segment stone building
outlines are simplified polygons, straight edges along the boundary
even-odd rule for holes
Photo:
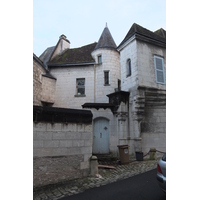
[[[43,70],[50,72],[52,77],[55,77],[52,90],[48,92],[44,89],[41,95],[46,92],[54,98],[46,98],[47,105],[55,107],[91,110],[93,117],[93,143],[92,152],[95,154],[106,154],[111,153],[117,156],[118,152],[118,145],[125,144],[129,145],[130,155],[138,151],[148,152],[151,147],[161,151],[165,151],[166,145],[166,66],[166,32],[163,28],[153,32],[144,28],[139,25],[134,23],[121,43],[117,46],[107,26],[104,29],[97,43],[90,44],[77,48],[70,48],[70,43],[65,35],[61,35],[58,42],[55,46],[47,48],[39,58],[43,63],[44,67]],[[39,101],[34,100],[34,103],[39,103]]]
[[[34,54],[33,55],[33,105],[39,105],[37,106],[48,105],[52,105],[54,102],[55,98],[55,94],[56,78],[52,76],[49,72],[45,67],[44,63]]]

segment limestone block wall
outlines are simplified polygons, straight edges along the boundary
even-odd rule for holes
[[[42,76],[42,92],[41,101],[47,102],[50,103],[54,103],[55,101],[55,94],[56,84],[56,80],[48,77]]]
[[[51,69],[51,73],[57,80],[56,84],[55,99],[54,107],[73,108],[81,109],[83,104],[86,102],[94,102],[94,66],[92,65],[90,66],[77,66],[71,67],[53,68]],[[81,97],[76,96],[76,79],[79,78],[85,78],[85,96],[81,96]]]
[[[36,62],[33,58],[33,105],[41,105],[42,89],[42,74],[46,73],[45,72],[45,70],[40,66],[38,62]]]
[[[85,176],[89,175],[90,171],[90,158],[92,155],[92,143],[93,139],[92,130],[92,113],[87,110],[83,110],[60,108],[49,107],[33,106],[33,172],[34,170],[33,179],[33,183],[34,187],[42,186],[52,184]]]
[[[137,42],[137,57],[138,73],[138,77],[139,85],[142,86],[152,87],[162,89],[166,89],[166,86],[161,84],[157,84],[156,81],[155,73],[154,60],[154,55],[158,56],[163,57],[164,63],[165,75],[166,77],[166,49],[164,48],[159,47],[146,43],[138,41]]]
[[[90,169],[90,163],[89,161],[92,154],[92,124],[84,124],[70,123],[66,124],[62,123],[57,123],[53,124],[49,123],[41,123],[34,123],[33,126],[33,167],[34,173],[33,177],[34,187],[56,183],[67,180],[78,178],[89,175]]]
[[[160,151],[165,152],[166,150],[166,107],[148,107],[146,108],[145,109],[145,113],[143,121],[141,123],[141,127],[142,147],[142,151],[146,153],[147,152],[151,149],[149,148],[155,148]]]

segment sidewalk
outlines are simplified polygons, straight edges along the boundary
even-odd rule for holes
[[[156,168],[159,158],[155,159],[157,160],[152,160],[144,159],[144,161],[133,161],[126,165],[120,165],[116,163],[118,162],[102,163],[99,164],[113,165],[116,169],[109,169],[99,168],[99,175],[96,177],[87,177],[80,179],[73,180],[62,184],[58,184],[41,188],[33,192],[33,199],[36,200],[46,200],[44,199],[52,200],[56,200],[62,197],[77,194],[91,188],[98,187],[120,180],[125,179],[144,172],[149,171]]]

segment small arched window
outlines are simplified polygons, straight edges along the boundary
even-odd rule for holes
[[[131,76],[131,61],[132,60],[128,59],[126,65],[126,74],[127,78],[129,76]]]

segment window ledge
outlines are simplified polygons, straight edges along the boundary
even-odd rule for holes
[[[84,95],[74,95],[74,97],[86,97],[85,93]]]
[[[104,84],[104,86],[110,86],[110,84]]]

